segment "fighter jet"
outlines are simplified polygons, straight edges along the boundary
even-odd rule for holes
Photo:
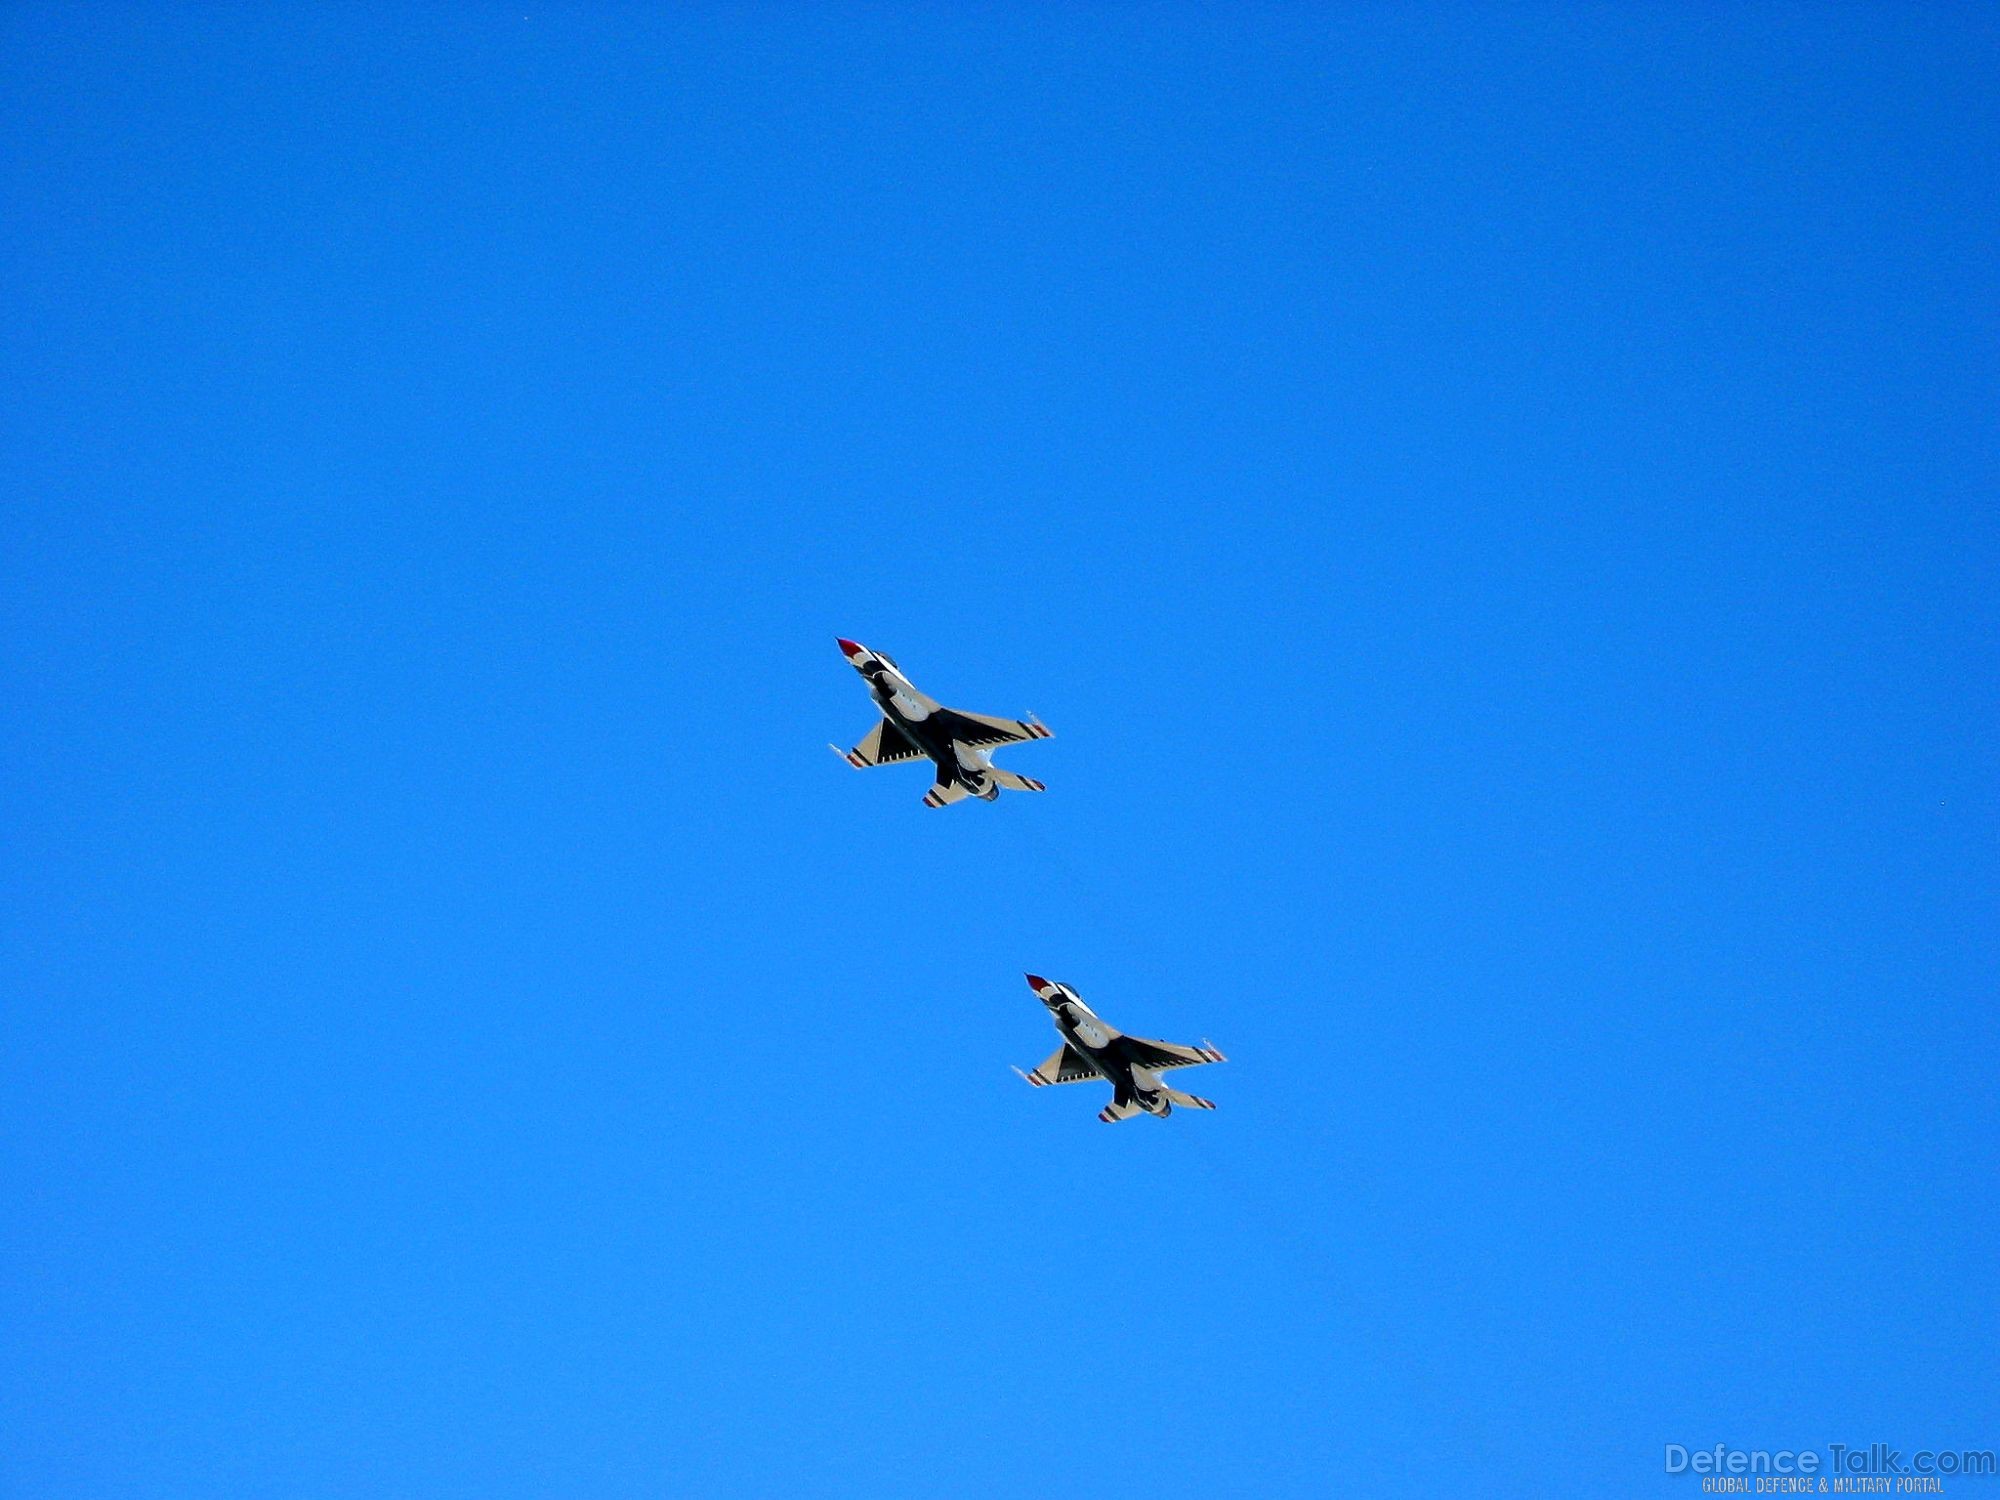
[[[1097,1117],[1104,1122],[1118,1122],[1142,1111],[1166,1118],[1174,1105],[1210,1110],[1216,1107],[1213,1101],[1164,1086],[1158,1075],[1166,1070],[1227,1061],[1211,1044],[1188,1046],[1127,1036],[1102,1021],[1070,988],[1029,973],[1025,979],[1048,1009],[1064,1044],[1030,1072],[1015,1071],[1036,1087],[1105,1080],[1114,1086],[1114,1099]]]
[[[926,758],[937,766],[936,782],[922,800],[935,809],[971,796],[994,802],[1002,789],[1045,791],[1044,783],[993,766],[988,748],[1051,736],[1051,731],[1031,717],[1025,721],[965,713],[945,708],[915,688],[892,659],[848,639],[837,641],[852,666],[862,675],[885,718],[850,751],[829,746],[857,769]]]

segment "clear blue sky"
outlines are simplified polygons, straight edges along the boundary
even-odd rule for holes
[[[927,7],[508,9],[13,6],[0,21],[0,570],[0,1094],[0,1492],[28,1497],[1104,1496],[1668,1494],[1663,1445],[1998,1444],[1995,1001],[2000,985],[1999,28],[1977,7],[1434,9]],[[918,768],[855,774],[826,752],[873,721],[835,636],[880,646],[949,704],[1046,718],[1058,737],[1005,757],[1050,792],[929,813]],[[1128,1030],[1221,1045],[1214,1114],[1102,1127],[1095,1090],[1029,1091],[1013,1075],[1054,1041],[1021,971],[1064,979]]]

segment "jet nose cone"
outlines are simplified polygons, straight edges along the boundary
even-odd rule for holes
[[[865,653],[865,649],[857,642],[843,638],[837,638],[837,643],[846,656],[851,659]]]
[[[1049,981],[1040,976],[1030,973],[1024,975],[1031,988],[1038,992],[1046,988],[1052,987]]]

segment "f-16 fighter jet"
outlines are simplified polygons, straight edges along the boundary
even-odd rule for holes
[[[1217,1106],[1210,1100],[1165,1086],[1158,1075],[1166,1070],[1227,1061],[1212,1045],[1188,1046],[1128,1036],[1105,1023],[1068,987],[1029,973],[1026,980],[1050,1012],[1064,1045],[1030,1072],[1015,1071],[1035,1087],[1103,1080],[1112,1083],[1115,1098],[1098,1116],[1105,1122],[1118,1122],[1142,1111],[1165,1118],[1175,1105],[1210,1110]]]
[[[1051,731],[1032,718],[1024,721],[966,713],[946,708],[914,687],[890,658],[848,639],[837,642],[852,666],[862,675],[885,718],[850,751],[830,746],[857,769],[927,758],[937,767],[936,782],[922,799],[927,807],[941,807],[971,796],[994,802],[1002,789],[1045,791],[1044,783],[993,766],[988,749],[1012,743],[1051,737]]]

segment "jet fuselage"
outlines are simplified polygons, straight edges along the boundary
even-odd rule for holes
[[[875,653],[857,666],[883,716],[936,766],[939,783],[963,785],[970,793],[989,801],[997,800],[1000,789],[982,755],[969,747],[962,747],[932,722],[934,712],[919,695],[901,690],[913,686]]]
[[[1136,1102],[1148,1112],[1164,1117],[1172,1110],[1163,1087],[1143,1085],[1135,1074],[1124,1036],[1103,1023],[1081,1003],[1065,999],[1049,1006],[1056,1028],[1066,1042],[1114,1087],[1114,1105]]]

